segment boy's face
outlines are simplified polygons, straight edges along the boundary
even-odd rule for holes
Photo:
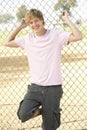
[[[40,19],[36,17],[34,17],[34,18],[30,20],[29,25],[33,32],[35,33],[39,33],[43,30],[44,26],[44,24],[43,20]]]

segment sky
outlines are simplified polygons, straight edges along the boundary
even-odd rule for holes
[[[0,0],[0,14],[8,12],[14,15],[15,16],[17,9],[23,4],[25,4],[26,5],[28,9],[33,8],[37,8],[41,10],[45,15],[49,13],[51,15],[55,15],[53,6],[57,1],[58,0]],[[76,7],[73,11],[72,9],[73,15],[74,17],[76,14],[76,17],[82,16],[80,17],[85,18],[87,17],[87,0],[77,0],[78,2],[78,7]],[[77,12],[79,13],[76,13]]]
[[[84,19],[87,19],[87,0],[77,0],[78,2],[77,1],[78,6],[73,9],[75,10],[71,12],[73,12],[73,16],[76,16],[78,19],[80,17]]]
[[[0,14],[7,13],[9,13],[15,17],[16,20],[17,16],[16,18],[16,11],[17,13],[18,9],[21,5],[25,5],[27,8],[28,9],[32,8],[36,8],[42,11],[45,17],[44,18],[48,21],[52,21],[52,22],[59,18],[59,15],[60,11],[54,11],[54,6],[57,1],[58,0],[0,0]],[[78,19],[82,18],[83,19],[87,19],[87,0],[76,0],[78,1],[77,4],[78,6],[73,9],[72,12],[72,16],[74,19]]]
[[[52,9],[52,6],[55,2],[55,0],[49,0],[51,1],[45,0],[0,0],[0,12],[1,14],[3,9],[3,13],[8,11],[10,11],[8,12],[13,11],[13,14],[18,8],[19,7],[23,4],[24,4],[28,7],[27,8],[31,9],[29,8],[36,8],[40,9],[44,11],[48,11],[46,10],[50,9],[50,6]],[[14,12],[13,10],[14,8]]]

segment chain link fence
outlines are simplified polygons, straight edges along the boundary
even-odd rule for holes
[[[8,16],[12,16],[8,22],[0,22],[0,124],[0,130],[41,130],[41,124],[42,120],[41,116],[35,118],[30,120],[25,123],[21,123],[18,119],[16,114],[19,104],[27,90],[27,86],[30,82],[30,78],[28,72],[28,65],[25,52],[19,48],[15,49],[16,48],[10,48],[2,46],[5,39],[11,30],[16,27],[18,23],[17,14],[19,8],[24,5],[27,9],[36,8],[40,9],[43,13],[45,18],[46,23],[46,27],[51,28],[61,28],[65,30],[67,30],[67,28],[59,18],[61,12],[61,8],[56,11],[54,10],[54,6],[57,1],[53,0],[48,1],[46,0],[4,0],[0,0],[0,18],[1,16],[0,21],[5,17],[6,18],[7,14],[11,14]],[[87,31],[87,1],[85,0],[77,0],[77,4],[75,8],[71,9],[72,14],[71,19],[82,32],[84,35],[84,39],[81,41],[73,43],[65,47],[62,51],[62,65],[63,85],[63,89],[64,93],[61,102],[62,113],[61,118],[61,125],[59,129],[60,130],[87,130],[87,41],[86,37]],[[21,31],[22,32],[18,35],[22,35],[28,32],[28,31],[27,27],[25,30]]]

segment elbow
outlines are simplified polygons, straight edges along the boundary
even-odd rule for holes
[[[80,31],[79,34],[75,36],[75,40],[78,41],[83,39],[83,35]]]
[[[83,38],[83,34],[81,32],[78,37],[78,40],[82,40]]]
[[[75,34],[72,34],[70,35],[69,42],[74,42],[79,41],[83,39],[83,34],[80,32],[74,35]]]
[[[7,44],[5,43],[3,43],[3,46],[7,46]]]
[[[4,42],[3,45],[5,47],[11,47],[11,46],[8,42]]]
[[[8,44],[7,43],[3,43],[3,46],[8,46]]]
[[[82,40],[83,39],[83,35],[80,30],[77,37],[79,39],[77,40]]]

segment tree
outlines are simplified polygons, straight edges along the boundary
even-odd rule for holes
[[[58,9],[62,10],[66,10],[70,13],[68,14],[71,14],[70,9],[76,6],[77,5],[77,1],[75,0],[57,0],[57,2],[54,6],[54,8],[57,12]]]
[[[14,18],[13,16],[7,13],[5,14],[1,14],[0,17],[0,23],[6,23],[10,20]]]
[[[20,5],[22,6],[18,8],[18,13],[17,11],[16,15],[19,21],[24,17],[27,11],[27,9],[25,5]]]

